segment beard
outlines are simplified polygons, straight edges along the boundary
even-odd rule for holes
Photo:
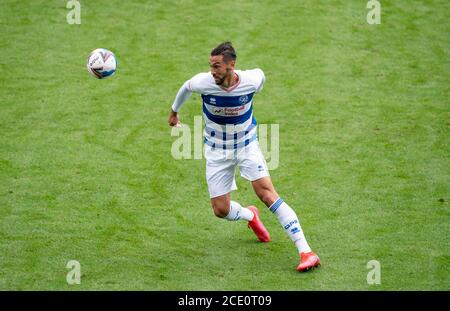
[[[213,77],[217,86],[218,84],[219,86],[223,84],[225,80],[226,76],[225,76],[221,78],[215,77]]]

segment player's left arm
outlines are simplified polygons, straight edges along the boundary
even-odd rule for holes
[[[252,70],[253,76],[252,74],[255,87],[255,93],[256,93],[260,92],[263,88],[265,81],[265,75],[263,71],[261,69],[257,68],[257,69]]]

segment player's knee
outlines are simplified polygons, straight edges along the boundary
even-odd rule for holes
[[[226,217],[228,214],[228,209],[220,204],[213,204],[212,208],[213,208],[214,215],[217,217],[222,218]]]
[[[263,190],[258,192],[257,194],[260,199],[266,206],[270,206],[277,198],[277,194],[274,192],[267,189],[265,189]]]

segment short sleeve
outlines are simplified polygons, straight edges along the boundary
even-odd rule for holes
[[[255,91],[256,93],[260,92],[263,88],[265,81],[265,77],[264,73],[261,69],[257,68],[257,69],[252,70],[252,75],[255,86]]]
[[[188,80],[188,89],[193,92],[198,93],[202,93],[203,90],[207,84],[208,73],[200,73],[190,78],[192,79]]]

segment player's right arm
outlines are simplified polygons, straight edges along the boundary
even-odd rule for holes
[[[178,113],[182,106],[192,94],[192,90],[191,90],[189,85],[191,80],[187,80],[182,86],[179,90],[173,103],[169,115],[168,122],[170,126],[180,126],[180,122],[179,118]]]
[[[209,76],[205,73],[201,73],[196,75],[189,80],[185,82],[179,90],[175,99],[172,105],[171,110],[169,114],[168,122],[170,126],[180,126],[180,122],[178,114],[179,111],[183,105],[188,99],[191,96],[192,92],[196,92],[201,93],[202,91],[202,87],[204,79]]]

